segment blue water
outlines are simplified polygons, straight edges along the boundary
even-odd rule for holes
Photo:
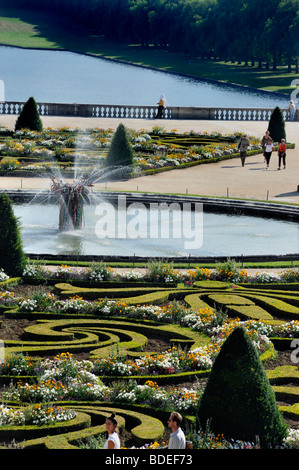
[[[160,95],[165,93],[169,106],[221,107],[288,107],[289,97],[281,98],[276,96],[228,86],[223,84],[214,84],[201,80],[197,80],[166,73],[118,63],[103,59],[86,56],[75,53],[59,51],[31,50],[0,46],[0,80],[3,80],[5,88],[5,101],[26,101],[31,95],[39,102],[103,104],[138,105],[156,105]],[[188,64],[186,60],[186,73],[188,73]]]

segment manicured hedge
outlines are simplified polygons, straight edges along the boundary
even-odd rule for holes
[[[187,295],[184,299],[184,300],[188,306],[192,309],[202,309],[211,308],[209,304],[204,301],[201,297],[202,297],[202,295],[197,293],[198,294],[193,294]]]
[[[272,385],[280,385],[290,383],[294,384],[299,384],[299,371],[297,366],[279,366],[272,370],[267,370],[266,372],[269,380]]]
[[[125,301],[127,305],[144,305],[149,304],[158,305],[163,303],[167,301],[169,297],[169,292],[163,292],[160,291],[158,292],[147,294],[126,298],[124,298],[124,302]]]
[[[284,282],[272,282],[267,284],[263,283],[252,283],[254,284],[242,283],[238,284],[238,285],[247,289],[254,290],[258,289],[267,290],[272,290],[291,291],[298,292],[299,290],[299,282],[290,282],[292,283]]]
[[[285,418],[289,418],[295,420],[293,421],[298,421],[299,417],[299,405],[298,401],[299,395],[299,387],[294,387],[294,384],[299,385],[299,372],[297,366],[280,366],[272,370],[265,370],[270,383],[272,386],[276,396],[276,399],[286,401],[290,405],[280,405],[279,409]]]
[[[164,431],[164,425],[161,420],[146,413],[148,411],[145,407],[142,411],[136,406],[128,406],[126,409],[117,407],[112,404],[108,405],[102,404],[92,404],[92,408],[88,406],[71,407],[74,409],[80,409],[80,414],[84,409],[86,415],[90,414],[93,418],[97,413],[102,416],[102,421],[111,414],[111,412],[115,413],[119,422],[121,428],[124,427],[131,432],[132,438],[138,447],[149,442],[153,442],[162,438]],[[78,448],[79,442],[84,440],[89,436],[96,436],[105,432],[105,426],[100,424],[95,426],[75,431],[71,431],[62,435],[56,436],[49,436],[36,439],[28,440],[23,444],[25,448],[38,448],[40,447],[50,449],[65,449]]]
[[[132,297],[132,293],[135,296],[139,296],[147,294],[157,292],[164,291],[166,292],[170,290],[169,288],[140,286],[141,287],[129,287],[109,288],[109,291],[105,288],[87,287],[84,288],[75,286],[68,283],[55,283],[55,289],[59,294],[60,298],[67,298],[71,296],[83,296],[87,299],[95,299],[104,298],[108,297],[113,299],[118,298],[125,298]]]
[[[64,422],[48,425],[50,424],[38,426],[37,425],[17,426],[0,426],[0,440],[6,440],[15,439],[21,441],[25,439],[32,438],[39,438],[44,436],[61,434],[70,431],[76,431],[91,426],[91,419],[89,415],[81,412],[78,412],[76,417],[72,420]]]
[[[60,352],[89,352],[91,357],[107,357],[113,348],[117,345],[119,352],[131,358],[148,354],[155,354],[155,351],[145,353],[141,350],[147,344],[147,338],[153,336],[160,336],[168,341],[170,345],[177,345],[188,346],[192,349],[206,344],[211,340],[206,336],[200,333],[175,324],[163,324],[146,320],[139,320],[116,318],[103,319],[91,318],[76,318],[75,314],[70,319],[46,320],[27,327],[24,334],[25,338],[21,341],[9,340],[5,342],[9,354],[20,352],[26,353],[32,356],[42,356],[56,354]],[[36,313],[26,313],[26,318],[34,318]],[[40,313],[40,319],[47,319],[47,314]]]
[[[272,298],[267,296],[264,297],[259,295],[250,295],[250,298],[254,300],[256,304],[261,306],[261,307],[266,309],[269,313],[278,317],[287,318],[295,320],[299,320],[299,308],[281,300],[276,298]]]
[[[19,283],[21,279],[20,277],[12,277],[8,279],[0,282],[0,288],[4,288],[8,287],[13,286]]]

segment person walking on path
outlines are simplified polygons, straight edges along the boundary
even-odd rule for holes
[[[280,170],[281,164],[281,160],[283,161],[284,169],[286,168],[286,144],[285,139],[281,139],[281,143],[279,144],[278,151],[278,170]]]
[[[265,153],[265,148],[266,142],[267,144],[270,138],[270,134],[269,130],[267,130],[261,141],[261,145],[263,150],[264,162],[266,162]]]
[[[267,170],[269,167],[270,160],[274,146],[273,143],[272,139],[271,137],[268,141],[268,143],[266,143],[265,148],[266,167]]]
[[[295,114],[296,110],[296,107],[293,101],[291,99],[289,106],[288,105],[288,109],[290,112],[290,121],[294,121]]]
[[[238,145],[238,148],[240,152],[241,163],[244,168],[248,148],[250,145],[249,139],[247,138],[247,134],[244,134],[241,139]]]
[[[169,443],[167,448],[170,449],[185,449],[186,447],[186,442],[185,435],[182,429],[181,428],[182,421],[182,417],[179,413],[175,412],[172,412],[168,420],[168,426],[172,431],[172,433],[170,437]]]
[[[155,119],[161,119],[163,117],[164,111],[167,106],[167,102],[164,94],[162,95],[161,95],[158,104],[158,109],[157,113],[155,117]]]

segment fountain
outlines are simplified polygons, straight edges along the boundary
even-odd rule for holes
[[[298,212],[296,208],[284,205],[282,209],[276,204],[227,200],[186,196],[105,192],[95,189],[96,184],[111,181],[120,173],[124,174],[128,167],[119,167],[108,168],[95,165],[87,172],[83,161],[75,154],[74,172],[71,180],[64,178],[57,165],[47,176],[51,182],[50,189],[43,190],[26,205],[23,198],[22,204],[14,207],[16,216],[20,218],[22,226],[22,236],[26,253],[41,255],[69,256],[130,257],[186,258],[195,257],[200,258],[215,257],[263,255],[285,256],[298,249]],[[185,247],[185,241],[198,240],[198,230],[194,229],[197,215],[195,211],[183,213],[184,206],[191,203],[194,207],[201,202],[204,207],[203,223],[199,228],[203,234],[203,244],[191,249]],[[172,205],[177,205],[177,211],[172,211],[172,219],[168,224],[170,236],[160,236],[165,226],[160,208],[164,202],[166,215],[170,214]],[[184,236],[180,238],[172,234],[180,228]],[[158,206],[159,218],[156,212],[150,210],[152,206]],[[190,225],[190,233],[186,234],[186,225]],[[125,198],[127,203],[115,205]]]
[[[68,183],[62,180],[56,180],[53,176],[52,179],[51,191],[54,191],[57,195],[60,207],[59,214],[59,230],[83,229],[83,212],[84,204],[89,196],[90,191],[89,188],[94,185],[87,179],[85,181],[84,179]]]

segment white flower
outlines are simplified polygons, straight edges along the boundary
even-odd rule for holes
[[[3,269],[1,267],[0,272],[0,282],[9,279],[9,276],[5,273]]]
[[[20,302],[19,305],[20,310],[25,311],[33,311],[37,308],[38,304],[39,303],[35,300],[31,299],[27,299],[25,300]]]

